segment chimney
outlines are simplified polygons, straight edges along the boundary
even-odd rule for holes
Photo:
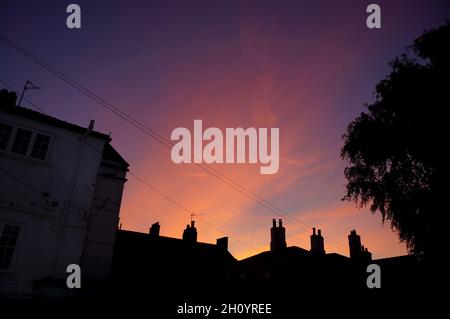
[[[361,239],[359,235],[357,235],[356,230],[351,230],[349,237],[348,235],[349,245],[350,259],[355,260],[359,260],[361,256],[362,248],[361,243]]]
[[[89,125],[89,130],[92,131],[94,127],[95,121],[96,120],[91,119]]]
[[[364,253],[364,258],[367,263],[370,263],[372,260],[372,253],[369,251],[368,250],[366,247]]]
[[[160,226],[159,222],[157,222],[153,224],[152,225],[149,231],[149,235],[152,237],[159,237],[160,230]]]
[[[195,227],[195,221],[191,221],[191,225],[187,224],[186,228],[183,233],[183,240],[190,243],[196,243],[197,241],[197,231]]]
[[[2,89],[0,92],[0,104],[4,104],[6,106],[12,107],[16,106],[17,100],[17,96],[15,92],[6,90],[7,89]]]
[[[285,238],[285,229],[282,225],[282,221],[283,220],[279,219],[279,224],[278,228],[276,225],[276,221],[274,218],[273,221],[273,226],[271,229],[271,241],[270,245],[271,251],[276,251],[281,250],[287,247],[286,241]]]
[[[318,228],[318,232],[316,235],[316,230],[317,229],[313,228],[313,233],[310,237],[311,246],[310,251],[311,253],[319,255],[323,255],[325,254],[324,245],[324,239],[321,234],[321,230],[319,229]]]
[[[217,238],[216,244],[217,248],[221,251],[228,251],[228,237]]]

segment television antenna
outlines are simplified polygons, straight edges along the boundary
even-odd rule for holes
[[[190,216],[190,220],[192,224],[193,218],[194,216],[198,216],[205,215],[204,213],[191,213]]]
[[[26,91],[26,90],[33,89],[37,90],[41,89],[41,87],[35,86],[31,81],[27,80],[24,86],[21,96],[19,100],[18,106],[20,107],[21,102]]]

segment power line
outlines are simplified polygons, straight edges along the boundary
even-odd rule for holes
[[[2,168],[0,168],[0,172],[17,182],[38,194],[42,195],[42,197],[47,198],[57,203],[61,203],[64,205],[60,208],[63,209],[67,209],[67,208],[71,211],[79,211],[83,213],[82,215],[86,212],[86,208],[78,206],[79,207],[73,206],[72,206],[68,203],[53,197],[48,193],[39,189],[27,182],[21,179]]]
[[[158,190],[157,188],[151,185],[133,173],[132,171],[127,172],[137,180],[158,194],[163,197],[182,210],[189,214],[190,214],[194,213],[190,210],[186,208],[177,202]]]
[[[137,180],[158,194],[163,197],[182,210],[189,214],[193,214],[193,211],[190,210],[185,207],[178,202],[174,200],[160,191],[158,189],[142,179],[130,171],[129,170],[129,174],[135,178]],[[224,235],[228,234],[222,230],[206,220],[206,219],[202,217],[197,215],[198,219],[199,219],[204,223],[218,232]],[[256,249],[255,248],[242,241],[235,237],[234,239],[239,243],[242,245],[252,249]]]
[[[24,96],[23,100],[27,101],[28,103],[38,110],[45,114],[47,114],[43,109],[36,105],[26,98]],[[0,83],[4,84],[3,85],[11,90],[16,91],[16,90],[7,83],[1,79],[0,78]]]
[[[42,67],[82,93],[97,103],[154,139],[159,143],[170,150],[173,145],[172,141],[168,140],[157,132],[148,127],[127,114],[117,107],[108,102],[55,68],[45,62],[27,50],[0,33],[0,40],[13,48],[17,51]],[[203,163],[197,163],[193,160],[192,162],[197,166],[220,180],[229,186],[257,203],[273,213],[285,219],[294,225],[305,230],[311,229],[311,227],[294,216],[284,211],[277,206],[269,202],[257,194],[251,191],[208,165]],[[343,248],[339,243],[331,238],[329,238],[332,245],[338,248]],[[191,159],[195,158],[190,155]]]
[[[132,172],[130,170],[128,173],[140,182],[179,208],[189,214],[193,214],[193,212],[185,207],[175,200],[174,200],[162,192],[156,187],[150,184]],[[224,235],[228,234],[203,218],[198,217],[202,220],[203,224],[204,223],[215,230]],[[48,113],[40,107],[28,99],[26,98],[22,98],[27,102],[34,107],[43,113],[48,115]],[[102,152],[94,146],[87,141],[86,140],[86,145],[98,153],[102,155]],[[234,240],[242,245],[252,249],[256,249],[250,245],[249,245],[235,237]],[[21,180],[13,176],[5,171],[10,177],[27,186],[31,188],[32,186]],[[15,89],[9,85],[4,81],[0,79],[1,83],[11,90]],[[34,188],[32,189],[41,193],[38,189]]]
[[[173,143],[155,131],[129,116],[118,108],[84,87],[61,72],[57,70],[28,51],[7,38],[0,33],[0,40],[1,40],[15,49],[59,78],[71,86],[79,90],[85,95],[105,108],[145,133],[170,150],[172,149]],[[194,164],[225,183],[239,192],[257,202],[262,206],[281,217],[288,219],[291,223],[296,224],[288,215],[282,212],[280,213],[279,209],[275,207],[257,195],[253,193],[209,166],[204,164],[197,163],[193,160]],[[300,228],[309,229],[307,225],[302,222]],[[190,157],[194,159],[192,155]]]
[[[0,33],[0,40],[1,40],[15,49],[59,78],[68,84],[82,92],[85,95],[105,108],[145,133],[170,150],[172,149],[173,143],[155,131],[129,116],[118,108],[84,87],[61,72],[57,70],[25,49],[10,40]],[[204,164],[197,163],[193,160],[194,164],[225,183],[239,192],[257,202],[262,206],[281,217],[288,219],[293,225],[298,223],[288,215],[284,213],[257,195],[253,193],[209,166]],[[307,225],[303,223],[299,223],[301,228],[308,229]]]
[[[32,185],[24,181],[9,173],[9,172],[2,168],[0,168],[0,170],[1,172],[17,182],[28,188],[33,191],[42,195],[45,193],[41,191]]]

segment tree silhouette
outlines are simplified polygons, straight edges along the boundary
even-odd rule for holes
[[[377,84],[375,91],[375,103],[367,105],[368,110],[352,121],[343,136],[344,144],[341,150],[341,158],[349,162],[344,172],[347,179],[345,200],[355,201],[361,206],[370,205],[371,213],[380,212],[383,221],[389,220],[393,229],[398,232],[400,240],[406,243],[409,251],[432,261],[444,252],[445,216],[448,212],[446,187],[449,175],[448,137],[450,97],[450,24],[448,20],[444,26],[426,32],[409,47],[407,53],[395,58],[391,63],[392,71],[386,78]]]

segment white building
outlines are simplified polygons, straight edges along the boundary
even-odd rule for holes
[[[76,264],[81,266],[82,283],[100,282],[108,277],[119,216],[122,195],[128,164],[110,144],[111,138],[107,135],[92,130],[93,121],[88,129],[15,105],[15,94],[3,90],[0,94],[0,295],[30,295],[37,292],[49,292],[48,286],[55,286],[59,288],[58,293],[65,293],[66,269],[69,264]]]

